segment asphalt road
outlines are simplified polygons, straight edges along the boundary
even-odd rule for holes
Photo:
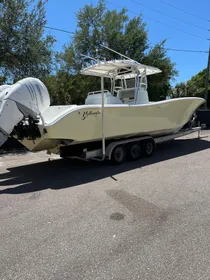
[[[201,133],[209,137],[198,140],[194,139],[182,139],[159,146],[152,158],[126,163],[121,166],[115,166],[105,163],[92,162],[88,163],[67,161],[58,159],[48,161],[45,153],[29,154],[12,154],[0,156],[0,280],[31,280],[100,279],[131,280],[135,279],[150,280],[156,279],[191,280],[210,279],[210,140],[210,132],[204,131]]]

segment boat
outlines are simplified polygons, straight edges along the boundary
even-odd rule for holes
[[[82,144],[84,148],[88,143],[94,143],[102,141],[104,146],[105,140],[128,139],[132,137],[148,136],[157,137],[177,133],[190,119],[194,112],[206,101],[202,98],[194,97],[177,98],[164,100],[153,102],[149,101],[147,76],[161,73],[162,71],[158,68],[142,64],[127,57],[122,55],[120,59],[110,60],[110,61],[94,59],[94,63],[84,67],[80,71],[82,75],[87,75],[101,78],[101,90],[89,92],[83,105],[69,105],[51,106],[49,93],[45,85],[38,78],[28,77],[2,89],[0,95],[0,147],[10,137],[14,137],[28,149],[33,152],[45,150],[51,153],[59,153],[61,146],[72,146]],[[104,89],[104,79],[110,80],[110,88]]]

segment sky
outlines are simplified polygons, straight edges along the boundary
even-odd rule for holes
[[[121,7],[126,7],[128,11],[128,15],[131,19],[141,13],[143,17],[143,21],[147,24],[149,42],[153,45],[167,38],[165,48],[191,50],[208,51],[210,40],[210,27],[210,0],[204,0],[197,1],[193,0],[110,0],[107,4],[108,9],[121,9]],[[90,4],[97,5],[98,1],[94,0],[86,1],[88,0],[48,0],[46,7],[47,26],[53,27],[74,32],[77,25],[76,17],[75,13],[86,4]],[[175,64],[179,74],[173,84],[180,82],[185,82],[200,71],[207,67],[208,53],[183,52],[169,50],[168,55]],[[56,50],[61,50],[64,44],[68,43],[70,39],[70,35],[66,33],[46,29],[46,33],[55,36],[57,40],[55,46]]]

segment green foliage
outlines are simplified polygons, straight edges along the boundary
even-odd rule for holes
[[[148,42],[147,33],[145,29],[146,24],[142,22],[141,15],[133,19],[129,20],[125,8],[118,12],[117,10],[108,10],[105,5],[105,1],[99,0],[98,5],[94,8],[92,4],[86,5],[76,14],[77,18],[77,29],[73,41],[69,43],[69,45],[64,46],[64,52],[60,54],[61,68],[66,71],[78,71],[82,65],[83,59],[79,54],[83,54],[94,57],[96,56],[96,49],[99,49],[99,55],[102,60],[105,56],[107,60],[115,58],[119,58],[119,55],[110,52],[102,48],[101,49],[101,44],[107,45],[117,51],[125,54],[139,61],[144,57],[144,52],[148,47]]]
[[[52,100],[52,104],[83,104],[88,92],[100,89],[100,78],[88,77],[80,75],[79,71],[86,60],[80,55],[83,54],[95,57],[97,53],[100,59],[104,58],[108,59],[120,58],[119,56],[101,47],[101,43],[140,62],[158,67],[164,72],[149,78],[149,90],[150,100],[158,100],[161,96],[164,98],[170,90],[170,81],[177,73],[175,66],[171,61],[164,48],[165,40],[151,48],[149,47],[148,32],[146,29],[146,23],[143,22],[141,14],[133,19],[128,18],[127,9],[115,10],[109,10],[106,6],[105,0],[100,0],[96,6],[90,4],[86,5],[76,13],[77,21],[77,26],[75,35],[71,41],[64,47],[63,51],[56,54],[57,70],[54,76],[51,75],[53,66],[53,46],[55,39],[51,36],[44,37],[44,25],[46,24],[45,13],[45,6],[46,0],[0,0],[0,74],[1,78],[0,82],[14,82],[21,78],[31,76],[39,78],[45,83],[49,90]],[[107,83],[105,85],[107,89]]]
[[[187,83],[182,82],[178,84],[177,84],[173,90],[172,88],[172,97],[175,98],[184,97],[188,96],[188,88]]]
[[[75,75],[69,74],[68,73],[63,71],[59,71],[56,75],[57,76],[50,76],[47,78],[43,80],[43,81],[48,89],[51,99],[51,104],[53,105],[62,104],[79,104],[77,105],[83,104],[88,92],[89,92],[91,87],[91,91],[97,90],[100,86],[100,80],[95,77],[84,76],[79,74]]]
[[[205,69],[201,71],[196,75],[194,76],[187,82],[188,90],[188,96],[193,96],[204,97],[205,90],[205,86],[206,76],[207,69]],[[210,91],[210,86],[209,89]]]
[[[193,96],[200,97],[204,98],[205,90],[206,74],[207,70],[205,67],[205,69],[201,71],[190,79],[190,80],[185,83],[182,82],[182,83],[177,84],[173,90],[173,92],[172,96],[174,97],[178,97]],[[209,82],[209,86],[208,90],[210,96],[210,84]],[[208,105],[210,103],[209,99],[208,101]]]
[[[55,39],[51,36],[47,36],[43,38],[44,31],[43,27],[46,23],[45,14],[45,0],[30,1],[24,0],[1,0],[0,3],[0,74],[7,77],[9,79],[17,79],[28,76],[32,76],[40,78],[49,75],[52,65],[52,49]]]
[[[6,80],[6,77],[0,76],[0,85],[5,84]]]
[[[145,64],[152,65],[162,70],[162,73],[161,73],[157,75],[153,75],[148,77],[148,91],[150,96],[150,100],[154,100],[155,101],[160,97],[166,97],[169,93],[171,89],[170,81],[178,74],[177,70],[175,69],[175,65],[167,55],[166,51],[164,48],[165,40],[164,40],[160,43],[155,45],[143,59],[143,63]]]

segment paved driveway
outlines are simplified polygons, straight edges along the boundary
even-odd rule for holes
[[[121,166],[115,166],[105,163],[92,162],[88,163],[67,161],[58,159],[48,161],[45,153],[10,154],[0,156],[0,279],[41,280],[50,279],[54,280],[77,279],[110,279],[121,280],[146,279],[150,280],[157,279],[189,280],[210,279],[210,146],[209,137],[198,140],[190,136],[159,146],[152,158],[126,163]],[[210,135],[206,130],[203,135]]]

